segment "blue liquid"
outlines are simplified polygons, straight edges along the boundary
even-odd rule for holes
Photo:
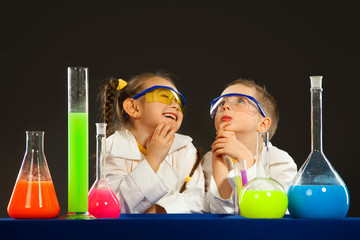
[[[349,206],[349,196],[347,188],[340,185],[299,185],[297,186],[291,185],[288,192],[288,196],[289,202],[288,209],[292,217],[297,218],[344,218],[348,212]]]

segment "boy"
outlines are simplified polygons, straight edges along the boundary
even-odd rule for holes
[[[248,179],[250,180],[256,177],[256,168],[257,163],[255,158],[256,154],[257,132],[264,132],[269,131],[270,140],[275,133],[279,117],[279,114],[276,102],[264,87],[260,87],[253,80],[239,79],[230,83],[223,92],[221,96],[215,99],[211,103],[211,115],[214,119],[215,127],[217,132],[215,140],[211,147],[212,149],[204,156],[203,169],[205,174],[206,188],[207,193],[206,197],[210,205],[210,213],[234,213],[234,192],[232,186],[236,186],[233,168],[230,158],[237,160],[246,159]],[[277,148],[270,143],[270,177],[276,180],[287,190],[297,172],[297,167],[291,156],[284,151]]]

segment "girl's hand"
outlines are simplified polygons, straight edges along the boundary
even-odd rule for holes
[[[154,171],[155,173],[158,170],[160,165],[167,155],[174,140],[175,139],[176,125],[174,122],[170,122],[164,123],[164,122],[157,126],[152,136],[149,140],[146,146],[147,146],[147,156],[146,158],[150,165]]]

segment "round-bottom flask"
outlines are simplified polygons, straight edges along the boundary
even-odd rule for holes
[[[88,209],[90,214],[97,218],[118,218],[120,214],[121,210],[121,206],[119,201],[106,180],[105,175],[102,171],[104,163],[106,149],[105,145],[106,141],[106,123],[96,123],[97,131],[97,144],[96,167],[96,180],[90,190],[88,194],[88,200],[89,204]]]
[[[246,184],[240,192],[239,201],[240,212],[241,216],[249,218],[282,218],[285,214],[288,204],[288,200],[286,192],[280,183],[269,177],[269,166],[270,156],[268,144],[269,144],[268,135],[268,131],[263,133],[258,133],[257,138],[257,177]],[[262,162],[264,162],[265,169],[261,169]]]
[[[288,191],[289,205],[289,211],[292,217],[297,218],[341,218],[345,217],[348,211],[350,202],[348,189],[339,175],[324,155],[322,147],[322,76],[311,76],[311,83],[311,152],[307,159],[296,175]]]

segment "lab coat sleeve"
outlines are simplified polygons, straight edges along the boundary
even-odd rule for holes
[[[168,193],[146,160],[143,160],[130,174],[126,174],[120,170],[115,170],[107,172],[107,179],[110,186],[119,198],[121,203],[121,213],[143,213],[160,199]]]
[[[212,154],[211,152],[207,152],[204,156],[202,161],[202,165],[204,173],[205,179],[206,198],[207,208],[210,213],[234,213],[234,207],[233,192],[229,199],[225,199],[221,198],[214,179],[213,177],[212,166]]]
[[[190,180],[186,185],[186,189],[181,193],[177,191],[162,198],[156,204],[163,207],[168,213],[198,213],[207,212],[205,201],[205,186],[204,177],[201,165],[199,165]],[[183,159],[193,159],[189,165],[191,170],[193,165],[196,158],[196,150],[192,145],[187,146],[186,154]],[[174,178],[173,176],[168,176],[167,179]],[[189,170],[187,174],[191,171]]]

